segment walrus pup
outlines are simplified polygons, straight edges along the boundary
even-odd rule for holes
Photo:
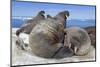
[[[89,52],[91,44],[91,42],[90,38],[88,34],[84,29],[77,27],[70,27],[72,28],[68,28],[67,31],[68,34],[67,34],[70,38],[69,39],[71,44],[70,48],[73,49],[73,50],[75,54],[75,55],[79,55],[80,56],[85,55]],[[67,37],[66,39],[68,39]]]
[[[30,34],[30,33],[35,25],[39,23],[40,20],[44,20],[45,18],[44,14],[46,13],[44,11],[40,11],[37,15],[37,16],[32,19],[27,21],[20,29],[16,31],[16,34],[18,37],[21,32],[28,34]]]
[[[49,19],[41,20],[40,23],[35,26],[29,36],[29,46],[31,47],[32,51],[32,53],[38,56],[46,58],[52,58],[52,57],[61,46],[62,48],[62,43],[60,43],[64,40],[63,39],[64,34],[63,36],[64,33],[63,28],[64,30],[64,22],[66,22],[66,17],[67,19],[66,15],[68,14],[68,11],[64,11],[60,13],[54,18],[56,19],[51,18]]]

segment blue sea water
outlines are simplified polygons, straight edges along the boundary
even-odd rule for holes
[[[77,26],[80,27],[84,27],[82,28],[92,26],[96,26],[96,21],[92,19],[83,20],[79,20],[75,19],[76,20],[68,20],[67,25],[67,27]]]
[[[71,19],[73,20],[68,20],[66,24],[67,27],[77,26],[78,27],[85,27],[92,26],[96,26],[96,24],[95,20],[91,19],[83,20],[75,19]],[[12,19],[11,25],[12,23],[12,28],[19,28],[28,20],[24,19],[26,20],[18,19]]]

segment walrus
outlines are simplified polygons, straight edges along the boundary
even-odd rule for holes
[[[71,28],[67,28],[67,35],[69,35],[65,37],[65,40],[68,41],[69,40],[70,47],[68,48],[71,48],[74,52],[75,55],[82,56],[88,54],[89,50],[90,50],[91,42],[90,38],[88,34],[85,29],[84,29],[77,27],[69,27]],[[68,45],[67,48],[69,46],[68,43],[65,43],[65,46]],[[64,40],[64,42],[65,42],[65,41]]]
[[[94,26],[88,26],[90,27],[86,27],[85,29],[88,33],[90,37],[91,41],[91,46],[92,44],[95,48],[96,46],[96,27]]]
[[[29,45],[32,50],[32,53],[35,55],[45,58],[54,58],[52,57],[56,55],[55,54],[59,49],[60,48],[63,46],[62,41],[63,41],[64,33],[64,23],[65,23],[68,16],[69,16],[69,12],[68,11],[65,11],[58,13],[58,15],[57,15],[53,18],[48,18],[44,20],[41,20],[40,23],[35,26],[32,30],[32,31],[29,36]],[[62,57],[60,56],[62,55],[58,56],[56,57]],[[61,53],[63,51],[62,49]]]
[[[54,18],[52,16],[48,14],[47,17],[48,18]]]
[[[25,24],[26,25],[24,25],[19,29],[16,31],[16,35],[19,36],[19,34],[23,32],[23,33],[30,34],[30,33],[35,25],[39,23],[40,20],[44,20],[45,18],[44,14],[46,13],[44,11],[40,11],[37,15],[37,16],[32,19],[27,21]]]
[[[69,11],[64,11],[57,14],[57,15],[53,17],[48,14],[47,17],[48,18],[55,19],[57,23],[63,23],[64,27],[65,28],[66,28],[66,24],[67,20],[66,22],[67,18],[68,16],[69,18],[70,13],[69,15]],[[67,14],[66,16],[64,15]]]
[[[67,17],[69,17],[70,13],[69,15],[69,11],[63,11],[57,14],[57,15],[53,17],[48,14],[47,17],[49,19],[53,19],[57,22],[56,23],[60,25],[60,29],[61,29],[65,32],[66,32],[66,28],[65,30],[66,26],[66,21],[67,23],[66,19],[67,21]],[[64,43],[64,36],[66,33],[63,33],[63,36],[62,36],[59,38],[63,37],[63,42],[61,43]],[[66,14],[67,14],[67,15],[66,16]],[[62,23],[62,24],[61,25],[61,23]],[[64,27],[63,28],[63,26],[64,26]]]

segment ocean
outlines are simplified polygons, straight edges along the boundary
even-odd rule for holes
[[[95,20],[91,19],[83,20],[75,19],[71,19],[73,20],[68,20],[66,23],[66,27],[70,27],[75,26],[84,28],[85,27],[92,26],[96,26],[96,24]],[[23,24],[27,22],[27,19],[22,20],[24,19],[12,19],[11,26],[12,24],[12,28],[20,28]]]

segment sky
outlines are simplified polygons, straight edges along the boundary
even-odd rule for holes
[[[47,3],[43,3],[31,2],[27,2],[13,1],[12,4],[12,14],[13,18],[15,16],[34,16],[32,17],[36,16],[39,11],[43,10],[47,13],[45,14],[51,14],[49,15],[54,16],[60,12],[66,10],[68,10],[70,13],[69,19],[83,19],[81,20],[88,19],[95,19],[95,6],[88,6],[84,5],[86,6],[81,5],[77,5],[67,4],[61,4]]]

